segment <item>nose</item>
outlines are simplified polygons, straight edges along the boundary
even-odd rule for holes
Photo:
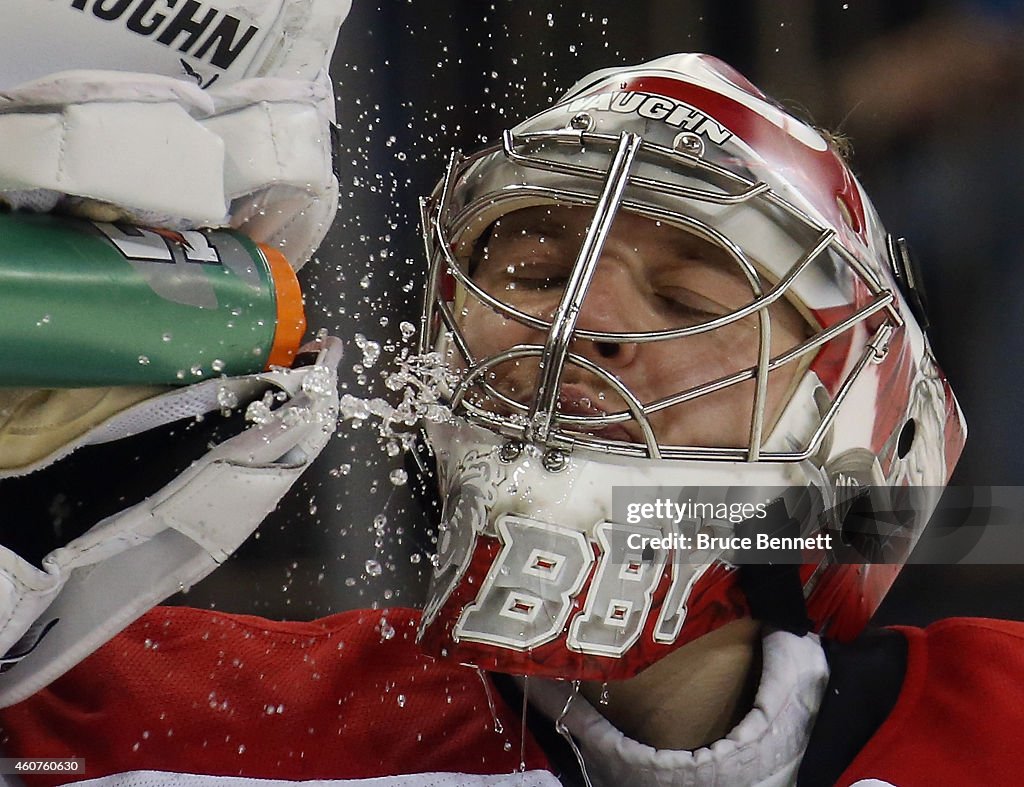
[[[639,325],[643,311],[642,298],[629,270],[615,261],[604,256],[599,262],[581,306],[576,329],[605,332],[620,332],[642,330]],[[639,347],[638,343],[604,340],[575,339],[571,346],[571,351],[581,355],[607,369],[619,369],[628,366],[635,360]]]

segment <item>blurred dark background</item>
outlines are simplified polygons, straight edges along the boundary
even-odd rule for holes
[[[346,391],[362,397],[387,395],[379,373],[402,343],[401,321],[416,322],[424,265],[418,231],[418,196],[430,192],[452,147],[471,149],[544,106],[589,71],[682,51],[705,51],[730,62],[770,94],[821,126],[850,138],[853,165],[890,231],[909,237],[921,262],[931,302],[933,344],[968,417],[970,439],[955,480],[962,484],[1020,484],[1024,427],[1016,411],[1017,393],[1024,381],[1024,198],[1024,112],[1019,101],[1024,74],[1024,3],[1012,2],[745,0],[591,0],[587,3],[516,0],[357,0],[342,30],[333,65],[339,127],[338,164],[342,193],[338,217],[325,244],[301,273],[312,328],[326,327],[347,342],[342,372]],[[275,617],[308,618],[351,607],[420,603],[432,545],[407,487],[388,478],[401,464],[368,423],[343,425],[315,468],[231,561],[177,601]],[[1019,567],[909,566],[877,616],[879,622],[925,623],[944,615],[969,614],[1024,618]],[[366,368],[356,334],[383,346],[382,358]]]

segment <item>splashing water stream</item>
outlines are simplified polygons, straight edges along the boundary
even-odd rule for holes
[[[564,722],[566,716],[573,701],[579,694],[580,681],[575,679],[572,683],[572,692],[568,697],[562,710],[555,722],[555,729],[568,743],[572,750],[578,762],[586,787],[592,787],[583,756],[576,742]]]
[[[492,717],[494,730],[497,734],[501,735],[504,731],[502,723],[498,717],[495,703],[493,697],[492,686],[484,670],[478,667],[474,668],[482,683],[490,712]]]

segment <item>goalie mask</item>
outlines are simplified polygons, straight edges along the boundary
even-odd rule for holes
[[[436,457],[443,506],[432,586],[419,635],[427,650],[488,669],[587,680],[628,678],[674,649],[742,616],[846,639],[857,634],[880,602],[925,524],[961,450],[965,429],[958,406],[924,336],[922,303],[904,243],[887,235],[854,175],[817,131],[780,108],[735,71],[712,57],[686,54],[590,74],[550,108],[504,133],[500,143],[467,157],[456,155],[422,212],[430,265],[420,350],[438,352],[451,419],[427,424],[427,440]],[[746,565],[730,537],[749,531],[759,518],[784,524],[808,543],[827,534],[845,549],[806,548],[788,565]],[[911,513],[885,534],[849,532],[851,500],[864,498],[876,509],[912,492]]]

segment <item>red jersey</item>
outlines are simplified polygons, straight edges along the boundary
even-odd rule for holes
[[[182,608],[156,608],[62,678],[24,702],[0,711],[0,749],[5,757],[84,757],[87,773],[25,776],[28,785],[57,785],[85,778],[110,777],[104,784],[169,783],[150,773],[146,782],[115,779],[116,775],[147,771],[292,781],[321,780],[335,784],[373,777],[392,777],[385,784],[500,784],[495,775],[518,774],[514,784],[557,785],[552,763],[514,708],[474,669],[432,660],[420,653],[414,641],[418,612],[404,609],[351,611],[310,623],[277,623],[253,617]],[[842,773],[840,785],[1017,785],[1024,770],[1024,752],[1011,740],[1024,717],[1024,623],[955,618],[921,629],[896,629],[906,640],[906,666],[895,702]],[[843,702],[832,696],[828,716],[842,718]],[[831,745],[812,736],[811,748]],[[199,776],[174,783],[200,783]]]
[[[474,670],[439,662],[422,655],[414,642],[419,613],[405,609],[347,611],[315,622],[273,622],[261,618],[174,607],[157,607],[64,676],[25,701],[0,712],[0,749],[6,757],[85,758],[86,779],[141,770],[289,780],[343,780],[416,773],[500,774],[545,767],[546,759],[531,736],[521,742],[518,717]],[[58,785],[84,777],[60,774],[23,777],[28,785]]]
[[[1024,747],[1018,746],[1018,737],[1024,726],[1024,622],[955,618],[932,624],[927,629],[897,628],[908,639],[907,668],[898,700],[879,728],[841,776],[837,784],[845,787],[873,779],[901,787],[920,785],[1020,785],[1024,779]]]

